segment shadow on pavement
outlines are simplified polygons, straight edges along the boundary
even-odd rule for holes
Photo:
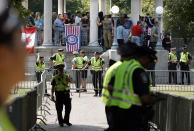
[[[47,131],[104,131],[104,128],[96,126],[82,125],[74,125],[70,127],[67,126],[61,127],[57,124],[48,124],[47,126],[43,125],[40,126]],[[40,131],[42,130],[38,130],[36,131]]]

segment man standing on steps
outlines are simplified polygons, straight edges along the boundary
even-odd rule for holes
[[[103,60],[100,56],[100,53],[99,52],[95,52],[94,55],[94,57],[92,57],[88,64],[88,65],[92,65],[92,69],[91,71],[93,84],[95,93],[94,97],[95,96],[96,97],[99,93],[100,98],[102,94],[101,95],[102,91],[102,77],[104,62],[104,58]]]
[[[70,92],[69,85],[70,81],[71,83],[73,82],[69,75],[65,73],[64,72],[64,65],[57,65],[56,67],[58,71],[58,74],[54,76],[51,83],[52,87],[51,92],[51,98],[55,103],[58,118],[59,126],[63,127],[64,125],[65,124],[69,126],[73,125],[69,122],[69,120],[71,109],[71,103]],[[64,118],[62,117],[63,105],[65,105],[65,114]],[[54,94],[55,92],[55,96],[54,98]]]
[[[64,49],[58,49],[58,53],[55,54],[51,57],[50,58],[51,65],[55,68],[53,69],[56,69],[56,66],[63,64],[64,64],[64,58],[65,60],[64,53]],[[57,70],[56,72],[55,70],[54,75],[57,74]]]
[[[159,24],[156,20],[154,27],[153,25],[151,36],[150,43],[150,47],[155,50],[156,45],[158,41],[159,36],[158,32],[159,28]]]

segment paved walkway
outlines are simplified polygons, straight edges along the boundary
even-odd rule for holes
[[[54,103],[50,101],[48,102],[51,104],[50,109],[51,115],[47,115],[46,119],[47,119],[46,123],[49,125],[45,126],[41,126],[48,131],[92,131],[103,131],[103,129],[107,127],[106,118],[105,116],[104,105],[101,101],[101,98],[99,97],[93,97],[93,93],[92,92],[90,93],[82,93],[80,98],[78,93],[73,93],[72,100],[72,109],[70,118],[70,122],[74,125],[71,127],[59,127],[58,124],[57,120],[57,116]]]

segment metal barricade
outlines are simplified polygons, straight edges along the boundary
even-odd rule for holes
[[[26,94],[26,95],[19,97],[16,98],[8,108],[8,114],[10,118],[11,121],[15,127],[18,131],[26,131],[32,128],[36,123],[36,111],[37,91],[38,90],[34,89],[33,90],[27,93]]]
[[[36,123],[38,118],[41,121],[46,124],[43,120],[44,118],[41,113],[39,116],[37,113],[39,110],[46,110],[42,107],[43,103],[43,99],[45,91],[46,83],[46,71],[44,71],[42,75],[42,78],[40,83],[38,83],[34,81],[24,81],[17,84],[16,85],[17,91],[14,90],[14,93],[10,94],[14,97],[8,108],[8,113],[12,122],[18,131],[25,131],[29,130],[33,128],[37,129],[37,127],[43,129]]]
[[[194,92],[194,80],[192,79],[190,79],[194,77],[194,72],[188,71],[184,71],[164,70],[149,70],[147,71],[150,76],[152,88],[153,91],[167,91],[184,92]]]

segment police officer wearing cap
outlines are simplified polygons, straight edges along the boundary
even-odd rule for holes
[[[76,76],[75,80],[76,86],[76,91],[79,92],[80,90],[80,84],[82,79],[81,78],[81,71],[83,67],[83,61],[84,61],[82,57],[80,57],[78,52],[76,51],[73,52],[74,57],[72,61],[73,65],[72,64],[72,69],[77,69],[75,70],[76,72]]]
[[[121,65],[118,67],[115,76],[114,81],[113,91],[112,91],[109,105],[114,108],[112,109],[113,119],[113,131],[144,131],[148,131],[148,121],[152,116],[146,112],[151,110],[150,107],[155,101],[155,97],[152,96],[150,92],[150,80],[148,75],[145,70],[145,69],[149,64],[149,63],[153,62],[156,53],[154,50],[144,47],[139,47],[137,48],[137,52],[135,55],[135,59],[131,59],[127,61],[123,61]]]
[[[57,110],[58,121],[60,126],[63,127],[64,125],[65,124],[69,126],[73,125],[69,122],[70,113],[71,111],[71,100],[70,95],[69,82],[73,82],[68,74],[64,73],[64,65],[57,65],[56,67],[58,71],[58,74],[54,76],[51,83],[52,87],[51,92],[52,100],[55,101],[56,110]],[[63,109],[63,105],[65,105],[65,115],[63,119],[62,113]],[[54,94],[55,92],[55,96],[54,98]]]
[[[0,82],[1,83],[0,88],[0,130],[3,131],[16,131],[16,130],[9,119],[9,118],[6,111],[7,100],[13,86],[20,81],[23,81],[25,78],[25,74],[24,76],[25,70],[25,65],[26,49],[24,45],[21,40],[21,24],[17,16],[14,12],[9,9],[7,5],[7,0],[0,0],[0,79],[1,77]]]
[[[58,49],[58,53],[54,54],[51,58],[50,56],[50,61],[53,67],[56,68],[57,64],[58,65],[64,64],[64,58],[65,60],[64,53],[64,49]],[[56,73],[57,72],[53,73],[56,74]]]
[[[92,67],[91,74],[92,72],[92,79],[95,93],[94,97],[95,95],[95,97],[99,95],[100,96],[101,96],[102,90],[102,76],[104,63],[104,59],[100,57],[100,53],[99,52],[95,52],[94,55],[95,56],[91,58],[88,64],[89,65],[93,66]]]
[[[190,84],[190,75],[189,70],[190,72],[189,65],[192,60],[192,57],[188,51],[187,52],[187,47],[184,47],[182,52],[180,54],[180,67],[182,72],[181,75],[181,80],[183,85],[184,83],[184,74],[186,74],[187,81],[188,83],[186,84]]]
[[[38,84],[40,81],[41,83],[41,76],[45,69],[44,57],[42,56],[38,56],[38,58],[36,64],[36,74]]]
[[[124,61],[128,61],[134,57],[133,55],[135,54],[137,46],[136,45],[136,44],[130,42],[130,41],[126,44],[122,44],[119,48],[117,53],[121,55],[121,59],[118,61],[114,60],[114,58],[112,58],[112,62],[115,61],[115,63],[111,66],[109,68],[106,72],[104,79],[103,85],[102,96],[102,101],[105,105],[105,111],[107,119],[107,122],[109,126],[105,131],[112,131],[113,126],[112,117],[112,109],[115,110],[109,105],[111,101],[111,94],[114,83],[115,75],[117,71],[117,69]]]
[[[176,54],[176,48],[171,48],[171,52],[169,53],[168,62],[169,77],[169,84],[173,83],[176,84],[177,84],[177,71],[176,73],[177,67],[177,62],[178,62]]]

